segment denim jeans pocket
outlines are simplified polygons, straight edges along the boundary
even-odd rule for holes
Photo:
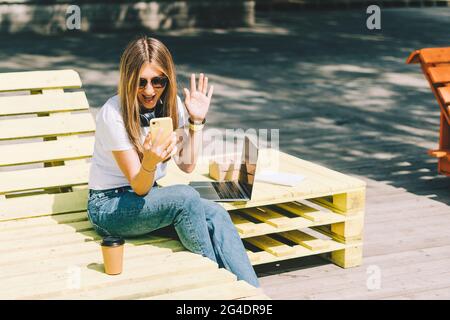
[[[89,194],[88,201],[88,208],[92,208],[92,211],[98,211],[98,210],[109,198],[108,194],[104,192],[94,192],[96,193]]]
[[[89,195],[87,206],[87,214],[89,219],[92,224],[96,224],[97,220],[99,216],[101,207],[107,200],[108,199],[100,194],[92,194],[94,195]]]
[[[97,206],[95,205],[99,203],[90,203],[92,204],[88,205],[87,214],[88,219],[96,232],[100,235],[103,236],[107,236],[111,234],[107,231],[107,230],[103,228],[98,224],[99,214],[99,208],[95,207]]]

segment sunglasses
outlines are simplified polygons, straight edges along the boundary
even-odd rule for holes
[[[151,79],[150,78],[150,82],[154,89],[155,88],[163,88],[167,85],[168,79],[167,77],[163,76],[158,76]],[[148,81],[147,79],[140,78],[139,81],[139,87],[140,89],[144,89],[147,87]]]

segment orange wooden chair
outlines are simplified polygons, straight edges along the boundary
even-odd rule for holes
[[[428,81],[432,91],[436,98],[441,109],[440,118],[440,126],[439,149],[428,151],[429,155],[438,158],[438,172],[445,175],[450,176],[450,47],[442,48],[426,48],[412,52],[406,62],[408,64],[420,62],[423,73]]]

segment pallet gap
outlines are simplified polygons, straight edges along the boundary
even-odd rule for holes
[[[298,244],[288,239],[283,237],[279,234],[277,233],[273,233],[275,234],[270,234],[266,235],[278,241],[291,247],[295,246],[299,245]]]
[[[257,247],[252,244],[249,243],[245,240],[247,239],[242,239],[243,241],[244,247],[248,250],[254,253],[265,252],[264,250]]]
[[[284,209],[275,205],[268,205],[266,207],[272,210],[289,218],[298,218],[299,216]]]
[[[263,224],[265,223],[245,213],[238,210],[232,212],[236,214],[239,216],[240,216],[245,219],[256,224]]]

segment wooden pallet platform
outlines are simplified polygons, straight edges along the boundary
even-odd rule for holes
[[[88,110],[89,106],[84,91],[66,92],[68,88],[81,88],[81,80],[74,70],[62,70],[0,74],[0,92],[25,91],[26,95],[20,94],[0,97],[0,238],[2,245],[0,252],[0,299],[183,299],[187,297],[199,299],[269,299],[262,291],[242,281],[237,281],[236,276],[204,257],[187,251],[178,241],[168,237],[151,235],[139,238],[127,239],[124,254],[124,269],[122,275],[110,276],[104,273],[100,245],[100,237],[92,228],[86,214],[89,161],[93,151],[95,123]]]
[[[247,202],[221,203],[228,211],[235,225],[248,250],[250,261],[256,265],[312,255],[321,255],[342,267],[347,268],[361,265],[362,257],[365,199],[365,183],[360,180],[272,149],[260,149],[258,159],[257,172],[267,169],[296,173],[304,176],[303,182],[294,188],[256,181],[254,185],[252,199]],[[209,159],[200,157],[195,171],[189,175],[181,171],[173,164],[169,164],[167,176],[158,181],[160,185],[165,186],[179,183],[184,184],[194,181],[209,181],[208,172]]]

